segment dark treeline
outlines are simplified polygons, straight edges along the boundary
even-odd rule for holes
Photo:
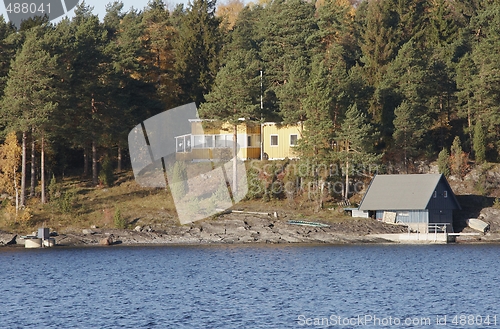
[[[126,161],[128,132],[137,124],[161,111],[194,101],[198,104],[203,116],[228,120],[243,117],[292,123],[303,122],[305,129],[299,148],[302,157],[321,163],[334,160],[345,164],[376,161],[400,165],[403,171],[411,172],[416,160],[434,160],[442,149],[450,150],[458,171],[467,153],[478,162],[499,160],[500,130],[500,1],[492,0],[320,0],[316,3],[302,0],[271,0],[245,6],[237,0],[216,7],[215,0],[195,0],[185,8],[181,5],[169,11],[161,0],[153,0],[141,11],[123,11],[123,4],[116,2],[107,6],[107,13],[102,22],[84,2],[75,11],[74,17],[53,25],[38,19],[24,22],[19,31],[4,20],[0,19],[0,128],[3,140],[9,132],[15,132],[21,145],[22,165],[21,198],[23,203],[28,174],[27,168],[31,168],[31,195],[44,172],[62,175],[74,167],[98,185],[99,163],[110,158],[119,170]]]

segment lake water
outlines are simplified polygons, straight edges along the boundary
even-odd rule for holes
[[[443,245],[437,246],[359,245],[353,246],[295,246],[121,247],[85,248],[53,248],[41,250],[0,249],[0,328],[326,328],[386,328],[394,326],[420,328],[500,328],[499,302],[500,298],[500,245]]]

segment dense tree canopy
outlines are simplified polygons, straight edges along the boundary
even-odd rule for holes
[[[400,171],[411,171],[411,163],[418,160],[435,160],[441,150],[450,148],[453,139],[460,141],[463,151],[479,162],[500,160],[500,62],[497,52],[500,47],[500,5],[499,1],[413,0],[326,0],[315,3],[303,0],[271,0],[245,6],[238,0],[218,4],[213,0],[194,0],[185,8],[182,4],[169,11],[163,0],[151,0],[143,10],[123,11],[123,4],[117,1],[110,4],[102,21],[84,4],[77,7],[73,18],[50,24],[42,19],[26,22],[19,31],[0,17],[0,143],[9,132],[15,131],[20,141],[33,140],[32,155],[38,153],[41,134],[45,132],[50,155],[46,171],[61,174],[72,167],[89,174],[91,162],[95,185],[100,160],[105,157],[120,158],[126,146],[126,133],[137,124],[160,111],[195,101],[205,116],[234,122],[240,117],[278,121],[290,124],[301,123],[305,127],[302,155],[322,161],[358,161],[353,154],[364,153],[370,160],[396,164]],[[368,135],[361,139],[348,127],[356,127]]]

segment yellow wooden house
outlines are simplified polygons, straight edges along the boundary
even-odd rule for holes
[[[279,123],[269,122],[261,125],[261,132],[263,152],[263,158],[271,160],[279,160],[287,158],[299,158],[295,148],[299,139],[302,137],[303,124],[289,125],[284,125]]]
[[[241,120],[237,127],[238,158],[242,160],[258,159],[262,158],[264,159],[275,160],[287,158],[297,158],[298,156],[294,148],[302,135],[302,125],[284,125],[277,123],[262,123],[245,120]],[[230,159],[232,156],[232,152],[234,133],[234,126],[228,123],[218,124],[206,120],[196,119],[190,120],[191,130],[190,134],[175,137],[176,149],[176,160],[193,161],[200,161],[224,159]]]

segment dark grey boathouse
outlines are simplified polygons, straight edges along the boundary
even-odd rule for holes
[[[441,174],[412,174],[410,175],[376,175],[371,182],[359,206],[359,210],[365,211],[376,218],[381,220],[385,218],[393,218],[394,222],[407,224],[413,228],[418,228],[419,231],[426,231],[430,224],[447,224],[447,231],[452,233],[453,227],[453,211],[462,209],[445,177]]]

